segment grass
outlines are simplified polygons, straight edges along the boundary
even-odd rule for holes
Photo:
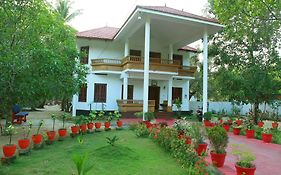
[[[133,132],[128,130],[117,131],[113,130],[112,131],[83,135],[84,144],[80,145],[76,138],[68,138],[61,142],[56,142],[52,145],[46,145],[42,150],[33,150],[30,156],[19,156],[14,164],[7,166],[0,166],[0,174],[18,175],[19,174],[34,174],[38,175],[51,174],[61,175],[70,174],[77,174],[74,163],[72,161],[73,154],[82,154],[86,152],[89,154],[89,164],[94,164],[94,168],[88,174],[119,175],[145,175],[149,174],[162,175],[179,175],[186,174],[184,170],[180,166],[168,153],[164,151],[149,139],[147,138],[137,138]],[[106,137],[112,137],[116,135],[119,139],[114,147],[109,145],[106,141]]]

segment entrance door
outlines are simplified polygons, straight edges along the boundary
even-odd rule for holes
[[[155,100],[155,111],[158,111],[159,109],[160,93],[160,87],[156,86],[149,86],[149,100]]]

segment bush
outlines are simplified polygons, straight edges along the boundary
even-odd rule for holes
[[[216,126],[211,128],[208,130],[208,137],[210,141],[211,147],[212,147],[214,152],[218,154],[221,154],[226,152],[225,150],[227,146],[228,142],[228,136],[226,131],[220,126]]]
[[[199,147],[198,146],[198,144],[205,143],[204,140],[206,136],[205,129],[201,124],[202,123],[193,123],[191,126],[189,133],[190,131],[190,135],[193,139],[193,143],[195,148]]]
[[[176,130],[171,128],[165,127],[163,128],[162,128],[158,134],[157,143],[161,146],[167,151],[170,151],[171,149],[172,141],[173,143],[174,139],[177,139],[177,136],[178,134]]]
[[[135,133],[137,137],[148,137],[149,133],[149,131],[144,123],[139,123],[141,124],[138,124],[135,130]]]
[[[139,124],[137,123],[131,123],[128,125],[129,129],[130,130],[135,131],[137,128]]]

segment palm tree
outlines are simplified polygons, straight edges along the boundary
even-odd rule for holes
[[[71,9],[71,5],[72,7],[73,2],[69,0],[58,0],[57,3],[56,8],[55,6],[55,11],[59,13],[66,22],[68,22],[75,18],[77,15],[81,14],[81,10],[76,10],[72,12],[70,11]]]

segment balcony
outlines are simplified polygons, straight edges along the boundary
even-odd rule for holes
[[[130,69],[143,70],[144,68],[144,59],[143,57],[135,56],[128,56],[122,59],[110,59],[106,58],[100,59],[92,59],[92,66],[93,70],[98,71],[121,71]],[[190,66],[181,66],[179,61],[165,59],[155,58],[150,58],[150,65],[149,67],[151,71],[169,72],[178,73],[179,76],[194,76],[195,70],[196,72],[196,67]]]

